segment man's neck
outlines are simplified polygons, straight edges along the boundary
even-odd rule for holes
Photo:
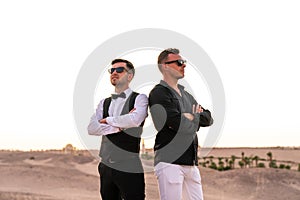
[[[164,77],[164,79],[163,80],[172,88],[176,91],[177,91],[177,92],[181,97],[181,93],[178,87],[178,80],[176,79],[172,79]]]
[[[129,86],[121,87],[117,87],[116,85],[115,90],[115,91],[118,95],[119,94],[123,92],[129,88]]]
[[[164,76],[163,81],[165,81],[170,87],[174,88],[178,88],[178,80],[177,79],[173,79],[165,77]]]

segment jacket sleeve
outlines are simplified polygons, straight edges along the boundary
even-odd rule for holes
[[[197,132],[200,128],[201,127],[207,127],[212,125],[214,121],[211,115],[211,112],[207,109],[206,109],[201,106],[203,110],[203,112],[194,114],[194,119],[198,120],[198,125]],[[190,95],[191,100],[193,105],[198,105],[197,101],[194,99],[192,95]]]

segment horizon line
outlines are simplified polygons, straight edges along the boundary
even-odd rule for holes
[[[237,146],[227,147],[205,147],[197,146],[201,149],[286,149],[300,149],[300,146],[255,146],[257,147],[249,146],[243,146],[235,147]],[[68,144],[67,145],[61,148],[56,148],[38,149],[28,149],[30,150],[20,149],[11,148],[9,149],[0,149],[0,151],[60,151],[64,149]],[[78,148],[75,146],[73,146],[75,151],[97,151],[100,149],[90,149]],[[153,148],[145,148],[145,150],[153,150]]]

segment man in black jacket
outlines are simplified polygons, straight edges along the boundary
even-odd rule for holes
[[[163,80],[153,88],[149,95],[149,102],[150,110],[155,127],[158,132],[156,136],[154,149],[155,153],[155,173],[158,178],[161,200],[181,200],[181,198],[192,200],[202,200],[203,196],[200,173],[197,167],[198,163],[197,157],[198,143],[197,132],[201,126],[204,127],[212,125],[213,121],[210,111],[205,109],[196,101],[192,95],[185,91],[183,86],[178,84],[178,80],[184,77],[184,71],[186,66],[186,62],[179,54],[179,49],[166,49],[159,54],[158,61],[158,66],[163,76]]]

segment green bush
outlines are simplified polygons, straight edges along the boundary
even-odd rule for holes
[[[219,171],[224,171],[224,167],[222,166],[218,166],[217,169]]]
[[[239,161],[238,163],[241,168],[243,168],[245,164],[243,161]]]
[[[279,167],[280,169],[284,169],[286,166],[284,164],[280,164]]]
[[[261,162],[259,163],[258,163],[257,167],[260,168],[265,168],[265,164]]]
[[[217,169],[217,166],[215,162],[211,162],[211,165],[210,163],[209,168],[213,169]]]
[[[198,163],[204,167],[208,167],[206,165],[206,162],[200,162]]]
[[[273,160],[269,163],[269,167],[272,168],[278,168],[278,167],[275,160]]]
[[[226,170],[230,170],[233,169],[229,166],[227,166],[223,168],[224,172]]]

